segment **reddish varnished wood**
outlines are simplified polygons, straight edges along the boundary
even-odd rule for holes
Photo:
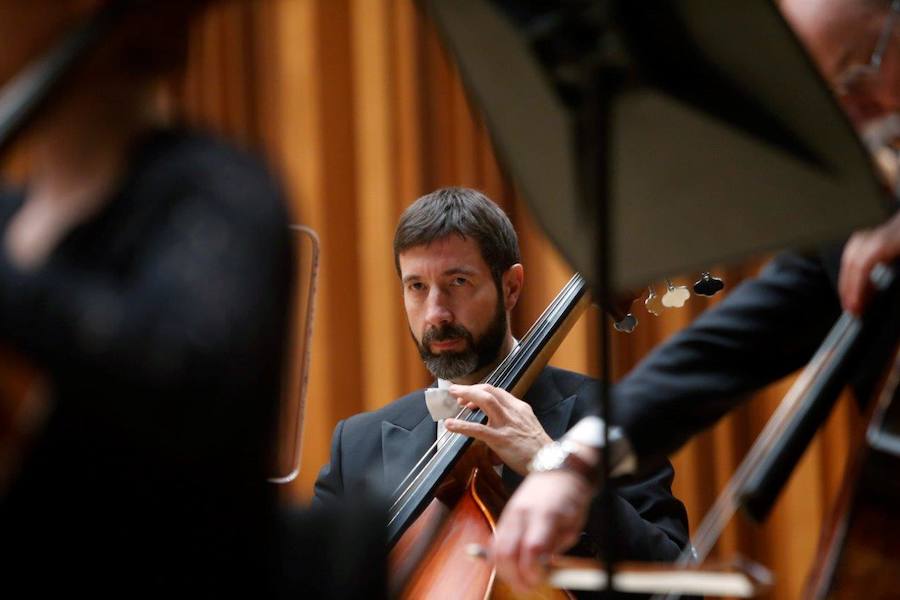
[[[516,595],[502,582],[496,579],[492,563],[470,557],[466,549],[472,544],[490,547],[496,522],[508,497],[504,484],[490,463],[490,456],[481,445],[475,445],[461,458],[459,464],[429,507],[400,539],[391,553],[392,574],[395,579],[402,575],[403,583],[398,595],[408,599],[488,599],[503,600],[516,598],[532,600],[572,598],[566,591],[542,587],[527,596]],[[459,476],[468,472],[468,480],[461,487]],[[419,552],[424,546],[428,550]]]

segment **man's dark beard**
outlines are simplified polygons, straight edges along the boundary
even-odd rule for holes
[[[466,327],[456,324],[448,324],[426,330],[421,343],[413,337],[417,344],[421,356],[430,372],[440,379],[453,380],[469,375],[496,361],[507,332],[507,316],[502,304],[498,299],[496,311],[492,320],[484,334],[476,342]],[[461,338],[466,341],[466,348],[458,352],[445,352],[438,354],[433,353],[428,349],[431,343],[451,340]]]

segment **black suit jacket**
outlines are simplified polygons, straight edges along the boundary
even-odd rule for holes
[[[315,484],[314,504],[326,505],[343,496],[356,495],[373,487],[391,493],[436,440],[436,425],[427,411],[423,390],[417,390],[376,411],[359,414],[338,423],[333,436],[330,462],[322,468]],[[616,536],[619,557],[635,560],[670,560],[675,558],[688,540],[687,519],[683,505],[670,493],[674,473],[670,464],[666,463],[639,482],[617,488],[615,507],[619,530]],[[548,435],[555,439],[592,410],[599,392],[597,382],[583,375],[546,366],[524,398],[531,406]],[[592,516],[585,531],[588,546],[599,546],[604,538],[602,526],[604,519]],[[507,467],[503,474],[504,481],[511,491],[521,482],[521,477]]]

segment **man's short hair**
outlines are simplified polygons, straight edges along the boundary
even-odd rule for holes
[[[478,244],[483,259],[490,269],[495,281],[499,282],[503,273],[521,260],[516,232],[506,214],[492,201],[476,190],[460,187],[449,187],[439,189],[419,198],[405,210],[401,216],[395,232],[394,247],[395,266],[400,275],[399,255],[410,248],[429,244],[454,234],[466,239],[471,238]]]

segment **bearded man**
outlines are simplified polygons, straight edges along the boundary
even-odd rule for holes
[[[439,189],[419,199],[402,214],[394,237],[394,251],[410,331],[428,370],[437,378],[435,385],[483,410],[489,419],[485,426],[430,414],[424,390],[419,389],[373,412],[359,414],[337,424],[333,437],[330,462],[321,471],[315,485],[314,504],[330,504],[341,496],[355,496],[370,485],[392,492],[419,461],[444,440],[444,430],[469,435],[484,442],[502,463],[501,476],[510,492],[516,488],[527,471],[527,466],[539,448],[560,436],[591,409],[599,392],[597,382],[583,375],[546,366],[522,400],[490,385],[478,385],[517,344],[510,330],[510,314],[521,293],[524,277],[516,234],[504,211],[479,192],[463,188]],[[671,494],[672,466],[667,463],[636,483],[618,487],[615,506],[618,528],[615,543],[616,553],[625,560],[673,560],[689,539],[684,506]],[[593,553],[600,552],[602,520],[595,510],[582,532],[583,547]]]

